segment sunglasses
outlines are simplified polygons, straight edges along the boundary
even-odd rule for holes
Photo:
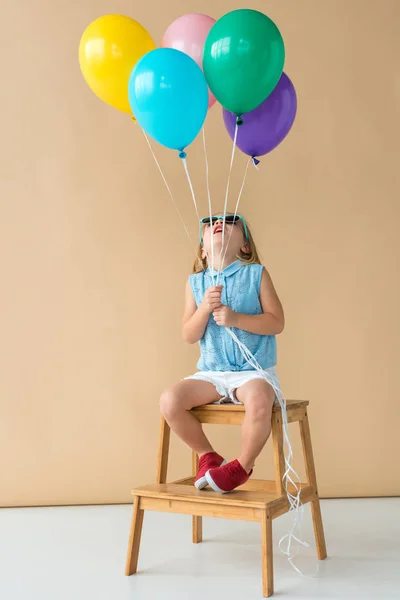
[[[228,224],[237,224],[240,220],[242,223],[243,229],[246,241],[249,239],[248,234],[247,225],[246,227],[245,219],[240,215],[233,215],[227,214],[229,215],[217,215],[210,217],[205,217],[200,220],[200,241],[202,244],[203,238],[203,226],[205,225],[209,226],[210,225],[214,226],[217,221],[221,220]]]

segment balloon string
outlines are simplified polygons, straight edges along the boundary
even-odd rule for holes
[[[316,571],[311,576],[304,573],[294,564],[293,560],[299,552],[300,546],[310,547],[308,543],[301,540],[301,526],[304,514],[304,506],[301,501],[301,481],[297,473],[292,466],[293,452],[289,436],[289,432],[286,401],[277,378],[267,371],[263,369],[245,344],[240,341],[235,333],[229,328],[224,328],[227,332],[237,344],[242,355],[248,364],[259,373],[262,378],[273,388],[277,400],[281,409],[283,437],[284,441],[284,460],[286,469],[282,479],[284,487],[289,504],[289,513],[294,512],[292,526],[287,534],[282,537],[279,542],[279,549],[286,555],[291,566],[301,575],[307,577],[315,577],[319,570],[319,565],[317,562]],[[293,540],[297,545],[296,551],[292,551],[292,546]],[[287,539],[287,547],[283,550],[283,542]],[[299,530],[299,536],[296,535],[296,530]],[[290,485],[294,490],[294,494],[290,489]]]
[[[228,199],[231,176],[233,165],[236,147],[237,138],[238,130],[238,125],[236,125],[232,149],[231,156],[229,171],[227,181],[225,197],[223,215],[222,243],[220,253],[219,260],[219,264],[217,278],[217,286],[219,283],[219,279],[222,268],[222,260],[221,262],[223,247],[224,249],[225,229],[225,225]]]
[[[154,160],[157,166],[164,183],[167,189],[168,193],[176,211],[179,216],[180,220],[187,235],[191,248],[194,253],[196,260],[198,259],[198,254],[197,250],[194,246],[194,242],[190,234],[185,222],[179,209],[174,198],[171,190],[168,184],[165,176],[157,158],[146,133],[142,127],[142,131],[147,143]],[[204,265],[202,265],[203,271],[206,272]]]
[[[235,208],[234,215],[234,219],[238,213],[238,209],[247,176],[249,166],[251,161],[251,157],[249,157],[246,163],[246,166],[240,190],[238,196]],[[233,231],[233,227],[231,227],[229,238],[224,251],[224,255],[222,261],[222,263],[224,263],[227,251],[229,247],[230,242]]]
[[[284,445],[286,449],[285,456],[285,462],[286,470],[282,479],[289,504],[289,512],[294,511],[294,516],[293,523],[289,532],[280,539],[279,543],[279,547],[282,552],[287,555],[289,562],[296,571],[303,576],[307,576],[294,564],[293,560],[298,552],[300,545],[307,546],[309,545],[301,540],[301,524],[304,512],[304,507],[300,500],[301,488],[300,479],[296,472],[291,465],[293,453],[289,437],[286,404],[286,400],[280,388],[279,381],[275,380],[263,370],[245,344],[240,341],[234,332],[227,327],[226,330],[238,346],[241,353],[245,359],[253,369],[257,370],[260,374],[271,386],[274,390],[282,411],[282,422]],[[163,180],[175,209],[179,216],[190,243],[192,243],[192,239],[170,189],[161,167],[158,161],[148,138],[144,130],[142,129],[146,141]],[[184,165],[197,215],[198,215],[198,210],[193,188],[187,166],[185,160]],[[238,208],[244,185],[247,173],[248,164],[247,163],[245,174],[239,194],[235,209],[236,215]],[[297,542],[297,552],[292,552],[292,541]],[[283,542],[287,539],[287,547],[285,551],[282,547]],[[296,536],[295,532],[298,527],[300,530],[300,537]],[[289,484],[294,487],[295,495],[290,491]],[[231,167],[232,169],[233,156],[231,159]],[[206,270],[203,265],[203,271],[207,274]],[[235,136],[234,148],[236,144],[236,134]],[[318,564],[317,568],[316,575],[318,571]]]
[[[190,175],[186,158],[181,158],[187,178],[195,210],[199,225],[200,225],[200,217],[194,189]],[[203,264],[202,265],[203,271],[209,275],[212,284],[214,285],[213,275],[210,270],[205,268]],[[209,257],[206,247],[202,246],[206,253],[207,263],[207,267],[209,264]]]
[[[298,550],[294,553],[291,551],[293,539],[298,544],[297,549],[301,545],[306,546],[310,546],[295,535],[296,529],[301,529],[301,524],[303,517],[304,508],[301,502],[301,485],[299,476],[294,470],[291,464],[293,453],[289,436],[286,402],[277,380],[271,379],[260,365],[248,348],[239,340],[235,333],[228,328],[225,329],[238,346],[240,351],[247,362],[270,384],[274,391],[280,405],[282,414],[282,425],[285,444],[287,448],[285,455],[285,465],[286,469],[283,478],[284,488],[289,501],[290,511],[294,511],[294,517],[292,526],[288,533],[282,537],[279,543],[279,547],[282,552],[287,555],[289,562],[296,571],[300,574],[306,576],[294,563],[293,560],[297,554]],[[235,208],[234,216],[238,215],[237,214],[245,183],[249,166],[252,159],[249,157],[247,161],[242,184],[238,196]],[[233,229],[232,227],[222,261],[223,264],[228,249]],[[289,483],[295,488],[295,494],[292,494],[289,490]],[[283,549],[283,542],[287,539],[287,550]],[[291,474],[294,476],[298,484],[292,479]],[[314,576],[318,573],[319,566],[317,563],[317,570]]]
[[[149,148],[155,162],[166,187],[171,200],[177,213],[178,213],[180,219],[188,238],[192,246],[193,241],[188,230],[184,220],[174,198],[161,167],[152,147],[145,131],[143,128],[141,128],[144,136]]]
[[[226,328],[226,330],[231,336],[245,359],[253,369],[257,370],[260,374],[273,388],[281,408],[282,416],[282,425],[285,448],[287,449],[285,453],[285,465],[286,469],[282,479],[289,504],[289,512],[294,511],[294,516],[292,526],[287,534],[283,536],[279,542],[279,547],[282,552],[287,555],[289,562],[296,572],[304,576],[309,577],[296,566],[293,561],[298,552],[300,546],[309,546],[309,544],[301,540],[301,525],[304,513],[304,507],[301,501],[301,484],[299,476],[292,466],[293,452],[289,436],[288,422],[286,404],[286,400],[280,388],[279,381],[271,379],[262,368],[257,361],[246,345],[242,343],[231,329]],[[247,161],[242,182],[236,203],[234,214],[235,217],[238,212],[239,206],[247,176],[249,166],[252,161],[252,157],[249,157]],[[237,127],[236,127],[229,174],[228,178],[226,199],[227,198],[229,189],[229,184],[232,168],[237,135]],[[233,230],[231,227],[230,235],[224,253],[222,260],[220,254],[220,264],[219,273],[224,262]],[[297,543],[297,551],[292,551],[293,541]],[[291,493],[289,487],[290,483],[293,487],[296,493]],[[206,154],[205,136],[203,130],[203,143]],[[224,209],[224,221],[226,217],[226,206],[227,202],[225,202]],[[283,543],[287,539],[287,548],[283,549]],[[298,528],[300,532],[300,537],[295,535]],[[317,568],[313,578],[318,572],[319,566],[317,562]],[[211,201],[209,204],[210,215],[211,217]]]
[[[202,128],[202,133],[203,145],[205,161],[206,179],[208,206],[210,222],[211,232],[211,268],[214,273],[214,267],[215,263],[214,258],[214,228],[212,224],[212,209],[210,189],[209,182],[209,168],[207,152],[206,144],[205,129],[204,124]],[[212,275],[212,282],[214,286],[214,275]]]
[[[186,158],[181,158],[187,178],[192,198],[197,218],[200,223],[200,217],[197,203],[191,178],[189,172]]]

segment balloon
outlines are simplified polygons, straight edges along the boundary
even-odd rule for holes
[[[254,10],[246,9],[240,9],[228,13],[216,22],[212,28],[206,40],[203,59],[203,68],[209,87],[223,107],[239,116],[254,109],[266,99],[276,86],[282,73],[284,62],[284,45],[282,37],[278,29],[271,19],[262,13]]]
[[[206,15],[193,13],[181,16],[172,23],[165,32],[161,43],[161,47],[170,48],[174,48],[187,54],[202,68],[203,51],[206,38],[211,28],[216,23],[215,19]],[[209,99],[208,106],[211,107],[216,101],[215,97],[209,89]]]
[[[137,21],[122,15],[107,15],[94,20],[85,30],[81,38],[79,48],[79,62],[82,73],[88,85],[98,97],[115,108],[125,112],[131,114],[128,96],[128,82],[132,69],[139,59],[149,51],[155,48],[155,44],[148,32]]]
[[[204,122],[207,113],[208,101],[208,94],[207,85],[203,73],[194,60],[182,52],[174,49],[166,48],[160,48],[150,52],[141,59],[133,70],[129,82],[128,91],[130,104],[138,122],[145,131],[158,142],[169,148],[181,151],[193,141],[198,134]]]
[[[297,103],[296,93],[293,84],[287,75],[283,73],[275,89],[263,103],[252,111],[243,115],[243,124],[238,128],[237,139],[237,145],[244,153],[254,157],[265,155],[278,146],[287,135],[293,124],[296,115]],[[236,127],[236,115],[224,109],[223,114],[225,125],[230,136],[233,141]]]

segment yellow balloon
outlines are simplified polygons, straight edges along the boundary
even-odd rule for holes
[[[142,56],[156,47],[154,42],[145,28],[133,19],[122,15],[106,15],[95,20],[87,27],[82,36],[79,47],[79,61],[81,70],[88,85],[99,98],[114,107],[129,114],[133,114],[128,101],[128,82],[132,69]]]

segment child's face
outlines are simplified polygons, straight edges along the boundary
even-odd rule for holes
[[[223,228],[224,226],[223,219],[218,219],[213,225],[209,224],[203,224],[203,259],[207,256],[211,257],[212,241],[213,239],[214,253],[223,251],[224,252],[231,257],[237,256],[241,250],[245,252],[248,251],[247,245],[240,220],[235,223],[231,223],[225,222],[224,246],[222,249]]]

